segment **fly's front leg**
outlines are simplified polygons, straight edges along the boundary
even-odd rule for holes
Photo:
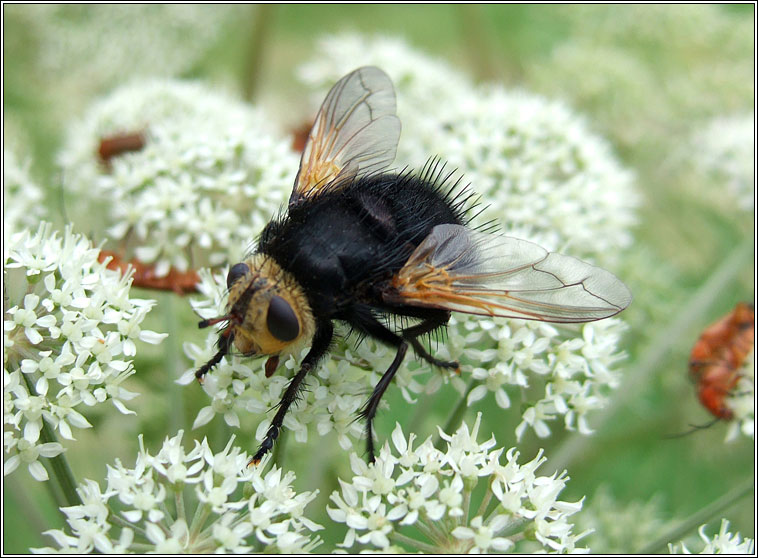
[[[217,342],[218,351],[206,364],[202,366],[195,372],[195,376],[198,382],[202,384],[204,380],[204,376],[213,368],[220,363],[224,356],[227,355],[230,349],[234,338],[230,328],[221,333]]]
[[[282,426],[284,418],[291,404],[296,400],[304,378],[318,363],[328,350],[333,336],[333,327],[330,321],[318,322],[311,349],[303,360],[299,371],[291,381],[278,405],[278,409],[264,438],[258,450],[249,463],[255,465],[259,464],[264,455],[271,450]]]

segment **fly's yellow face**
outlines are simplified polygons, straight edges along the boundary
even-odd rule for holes
[[[248,356],[263,355],[278,355],[303,343],[312,337],[315,329],[313,315],[302,289],[295,279],[271,259],[259,254],[247,261],[234,265],[231,269],[227,278],[229,293],[228,305],[229,315],[233,317],[231,324],[234,344],[241,353]]]

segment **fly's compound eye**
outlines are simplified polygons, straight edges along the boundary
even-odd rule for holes
[[[229,271],[227,277],[227,288],[230,289],[235,282],[249,272],[249,267],[244,263],[236,263]]]
[[[284,299],[278,296],[273,296],[269,304],[267,316],[267,325],[270,332],[275,338],[285,342],[292,341],[298,336],[300,328],[298,319],[294,311],[288,302]]]

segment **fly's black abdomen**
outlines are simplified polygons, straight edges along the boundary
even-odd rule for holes
[[[419,176],[408,174],[383,174],[360,178],[340,185],[292,208],[284,218],[270,223],[261,236],[258,250],[271,257],[283,268],[291,273],[305,289],[315,314],[326,317],[338,314],[349,304],[357,301],[372,305],[380,305],[378,300],[372,300],[371,284],[391,278],[404,264],[412,252],[438,224],[463,224],[466,220],[464,214],[471,195],[459,191],[433,168],[429,168]]]

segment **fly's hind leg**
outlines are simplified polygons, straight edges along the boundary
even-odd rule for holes
[[[371,395],[358,415],[366,420],[367,447],[368,461],[372,464],[375,460],[375,452],[373,436],[373,422],[381,399],[403,361],[409,344],[399,336],[391,331],[377,320],[369,307],[357,305],[351,309],[350,313],[345,316],[348,322],[357,330],[390,346],[397,348],[397,352],[393,361],[374,388]]]
[[[445,310],[429,309],[425,309],[412,317],[419,317],[423,319],[421,323],[402,330],[402,336],[413,348],[416,354],[434,366],[452,370],[459,374],[459,363],[455,361],[446,361],[438,359],[429,353],[417,338],[446,325],[450,317],[450,312]]]
[[[458,370],[458,362],[450,362],[437,359],[428,353],[417,339],[418,336],[428,333],[446,324],[450,316],[448,311],[433,309],[412,309],[404,308],[400,314],[423,319],[421,323],[403,330],[400,336],[391,331],[377,320],[369,307],[355,305],[345,317],[354,328],[386,344],[397,348],[397,352],[393,361],[374,388],[373,392],[360,412],[360,416],[366,420],[367,446],[368,459],[372,464],[375,460],[375,452],[373,436],[373,422],[381,399],[402,363],[410,344],[420,356],[435,366]]]

